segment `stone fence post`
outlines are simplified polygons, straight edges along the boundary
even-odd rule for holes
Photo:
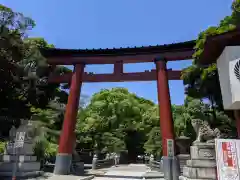
[[[92,167],[93,171],[95,168],[96,170],[98,158],[96,154],[94,154],[92,162]]]
[[[114,164],[116,167],[119,163],[119,155],[116,153],[114,157]]]
[[[105,159],[108,160],[110,159],[110,155],[111,154],[107,153]]]
[[[149,163],[150,167],[152,167],[154,162],[154,156],[155,155],[151,154],[149,159]]]

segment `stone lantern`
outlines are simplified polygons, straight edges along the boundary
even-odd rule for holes
[[[176,139],[176,145],[179,151],[179,154],[177,155],[179,160],[180,166],[180,171],[182,174],[183,169],[183,166],[186,165],[186,161],[190,159],[190,150],[191,140],[190,138],[185,136],[183,134],[177,138]]]

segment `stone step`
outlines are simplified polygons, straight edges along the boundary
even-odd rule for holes
[[[151,179],[151,180],[155,179],[159,179],[164,178],[164,174],[162,172],[148,173],[142,173],[141,175],[136,173],[136,172],[130,174],[125,171],[123,171],[118,174],[112,174],[114,173],[106,174],[99,174],[94,176],[98,178],[113,179]]]
[[[16,157],[18,161],[21,162],[34,162],[38,159],[37,158],[36,156],[28,156],[22,155],[18,156],[18,158],[14,155],[3,155],[2,160],[5,162],[9,162],[16,161]]]
[[[187,162],[186,160],[183,164],[183,162],[178,164],[180,164],[180,166],[185,166]]]
[[[38,162],[19,162],[18,161],[17,166],[18,171],[24,172],[39,171],[40,169],[40,163]],[[1,162],[0,165],[0,172],[12,172],[13,167],[15,162]]]
[[[182,176],[179,176],[179,180],[211,180],[215,180],[217,179],[213,179],[209,178],[211,179],[207,178],[207,179],[206,178],[202,179],[198,178],[199,179],[194,179]]]
[[[216,168],[198,168],[186,167],[187,166],[183,167],[183,176],[188,178],[197,179],[201,178],[204,179],[217,179],[216,174]]]
[[[180,154],[176,156],[181,160],[186,160],[190,159],[190,154]]]
[[[24,177],[24,179],[29,178],[42,176],[44,173],[43,171],[34,171],[30,172],[16,172],[16,176],[19,177]],[[12,173],[12,171],[9,172],[0,172],[0,178],[1,180],[4,179],[10,179],[8,178],[6,177],[10,177],[11,179]]]
[[[186,162],[186,166],[190,167],[201,168],[201,167],[204,168],[204,167],[208,168],[208,167],[212,168],[216,168],[216,161],[214,160],[196,160],[192,159],[194,160],[187,160]]]
[[[34,155],[33,149],[34,145],[33,143],[25,142],[24,143],[24,144],[22,148],[14,148],[11,143],[7,145],[7,149],[6,147],[4,154],[16,155],[14,154],[18,153],[20,155]]]

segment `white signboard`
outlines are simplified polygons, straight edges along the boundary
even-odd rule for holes
[[[174,155],[174,140],[172,139],[167,139],[167,149],[168,157],[173,157]]]
[[[239,94],[240,86],[240,46],[227,46],[217,60],[217,65],[221,90],[223,102],[224,109],[232,110],[236,110],[240,109],[240,92]]]
[[[218,180],[240,180],[239,171],[240,173],[240,140],[228,139],[216,139],[215,143],[216,147],[216,156],[217,168]]]
[[[23,147],[25,136],[25,132],[17,132],[16,135],[16,139],[14,145],[14,147],[18,148],[19,147]]]

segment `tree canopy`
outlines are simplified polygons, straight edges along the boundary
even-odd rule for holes
[[[30,18],[26,17],[20,13],[13,12],[10,8],[0,5],[1,23],[0,42],[1,40],[0,52],[1,50],[0,57],[1,64],[0,71],[0,101],[1,99],[0,108],[0,115],[6,117],[12,117],[8,119],[31,118],[31,106],[45,108],[48,104],[48,102],[56,96],[68,96],[65,92],[60,90],[60,84],[47,84],[46,81],[50,73],[56,73],[60,74],[70,71],[66,68],[57,66],[55,68],[47,64],[45,59],[41,54],[38,49],[52,47],[54,46],[49,44],[42,38],[27,38],[27,31],[32,29],[35,25],[35,22]],[[66,95],[59,95],[64,94]]]

